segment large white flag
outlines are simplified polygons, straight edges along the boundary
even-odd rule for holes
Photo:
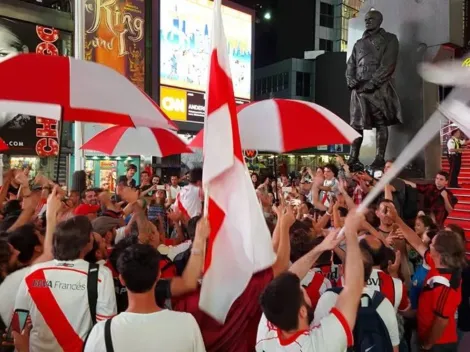
[[[275,259],[270,234],[260,207],[248,172],[245,165],[241,147],[234,95],[227,51],[227,44],[221,16],[221,0],[216,0],[214,4],[214,18],[212,38],[212,48],[206,110],[204,145],[203,181],[208,200],[207,213],[211,228],[206,255],[205,268],[199,304],[200,309],[220,322],[224,322],[232,304],[245,289],[253,274],[272,265]]]

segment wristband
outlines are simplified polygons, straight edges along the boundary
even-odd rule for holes
[[[191,254],[196,255],[202,255],[202,250],[197,248],[192,248],[191,250]]]

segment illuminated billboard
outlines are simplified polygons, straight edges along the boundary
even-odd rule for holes
[[[165,0],[160,2],[160,84],[192,91],[201,92],[206,91],[209,63],[209,55],[211,48],[211,38],[213,11],[213,2],[206,0]],[[252,42],[253,18],[251,14],[228,7],[223,5],[222,11],[226,36],[228,43],[229,56],[235,96],[241,99],[251,99],[252,50]]]
[[[203,92],[189,91],[188,90],[165,86],[160,86],[160,106],[170,119],[178,121],[183,121],[200,123],[204,123],[205,111],[205,95]],[[248,100],[239,99],[235,99],[237,105],[248,103]]]

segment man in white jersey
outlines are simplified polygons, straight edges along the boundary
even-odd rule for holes
[[[135,244],[126,249],[119,257],[117,265],[120,274],[119,278],[121,283],[127,288],[129,303],[127,310],[107,321],[98,323],[91,332],[86,343],[85,352],[108,352],[111,343],[115,352],[140,351],[138,352],[155,351],[188,352],[201,352],[205,351],[203,339],[198,325],[194,317],[190,314],[162,309],[157,305],[155,297],[155,287],[159,278],[159,255],[151,245]]]
[[[88,298],[88,279],[89,263],[83,260],[84,256],[91,250],[93,244],[92,227],[88,218],[84,216],[78,216],[58,224],[53,238],[53,250],[54,260],[32,266],[31,271],[25,278],[20,285],[15,304],[15,309],[29,310],[33,327],[30,334],[30,352],[65,351],[81,351],[83,343],[92,326],[92,321]],[[98,272],[96,314],[96,321],[107,320],[116,314],[116,302],[112,274],[108,268],[100,266]]]
[[[331,233],[325,241],[292,265],[289,273],[282,274],[276,278],[267,286],[260,299],[263,313],[258,329],[256,352],[279,352],[283,351],[292,352],[342,352],[353,345],[352,330],[355,324],[358,306],[362,292],[364,277],[364,269],[357,239],[357,234],[363,218],[353,211],[349,213],[345,223],[346,232],[347,252],[346,275],[355,279],[348,282],[339,296],[335,306],[328,315],[322,320],[320,325],[313,325],[314,311],[310,299],[301,284],[302,279],[322,253],[319,249],[329,249],[337,244],[336,233]]]
[[[181,189],[177,196],[173,207],[179,210],[183,214],[184,218],[184,222],[186,222],[190,219],[196,216],[201,215],[202,211],[202,201],[203,197],[202,192],[202,168],[195,168],[190,171],[189,178],[189,184]]]

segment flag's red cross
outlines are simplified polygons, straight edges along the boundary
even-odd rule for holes
[[[243,156],[241,146],[235,101],[232,81],[225,71],[220,65],[218,59],[217,50],[213,50],[211,59],[210,70],[210,75],[208,91],[208,107],[207,109],[208,119],[212,113],[224,105],[227,104],[229,108],[233,140],[234,156],[243,162]]]

